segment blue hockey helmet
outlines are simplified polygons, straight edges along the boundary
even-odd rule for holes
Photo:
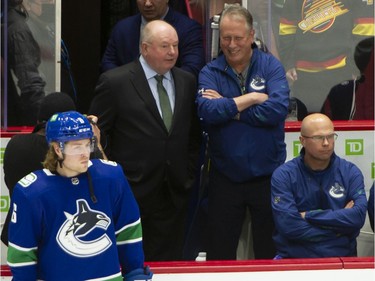
[[[68,112],[57,113],[53,115],[48,121],[46,127],[46,139],[49,144],[54,141],[61,144],[69,141],[85,139],[92,139],[93,133],[91,125],[88,119],[83,115],[75,111],[66,111]]]

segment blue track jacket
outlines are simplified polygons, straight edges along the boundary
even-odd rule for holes
[[[202,119],[204,127],[209,137],[209,154],[213,165],[222,173],[234,182],[245,182],[257,177],[271,175],[274,170],[286,160],[286,146],[284,140],[284,122],[286,117],[289,97],[289,89],[284,69],[280,62],[269,53],[265,53],[254,46],[246,81],[246,92],[261,92],[269,95],[269,100],[259,105],[254,105],[241,112],[239,121],[233,119],[238,112],[233,98],[241,95],[241,88],[235,73],[227,63],[223,54],[213,61],[207,64],[201,71],[199,77],[199,89],[196,100],[198,104],[198,115]],[[212,89],[221,94],[224,98],[210,100],[202,97],[201,92],[205,89]]]
[[[276,169],[272,177],[271,184],[272,207],[276,230],[274,237],[278,255],[287,258],[306,258],[356,256],[356,239],[365,221],[367,206],[363,175],[357,166],[333,154],[331,158],[330,166],[323,171],[312,171],[303,163],[304,149],[300,155]],[[350,200],[354,200],[354,207],[347,209],[343,209]],[[307,210],[305,220],[299,214]]]

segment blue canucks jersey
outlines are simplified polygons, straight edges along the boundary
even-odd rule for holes
[[[114,162],[96,159],[89,162],[88,172],[71,178],[57,175],[46,169],[33,172],[21,179],[15,187],[11,205],[12,218],[9,228],[9,244],[7,262],[11,269],[14,280],[98,280],[123,280],[122,275],[138,268],[143,268],[144,258],[142,246],[142,233],[139,210],[138,206],[121,167]],[[97,202],[93,202],[90,193],[88,173],[89,173]]]

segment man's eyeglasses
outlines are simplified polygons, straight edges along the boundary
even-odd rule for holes
[[[325,136],[321,135],[311,136],[312,137],[308,136],[301,135],[302,137],[310,139],[314,141],[315,142],[324,142],[324,140],[325,140],[329,141],[327,142],[334,141],[337,139],[338,135],[335,133],[330,134]]]

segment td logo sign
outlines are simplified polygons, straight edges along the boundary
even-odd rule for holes
[[[2,166],[3,162],[5,149],[6,148],[2,147],[0,149],[0,163]]]
[[[297,157],[299,155],[301,148],[302,150],[302,145],[299,140],[297,141],[293,141],[293,157]]]
[[[364,143],[363,139],[346,139],[345,142],[345,151],[346,155],[364,155],[364,147],[363,143]]]
[[[0,196],[0,212],[8,212],[9,208],[10,200],[9,196]]]

